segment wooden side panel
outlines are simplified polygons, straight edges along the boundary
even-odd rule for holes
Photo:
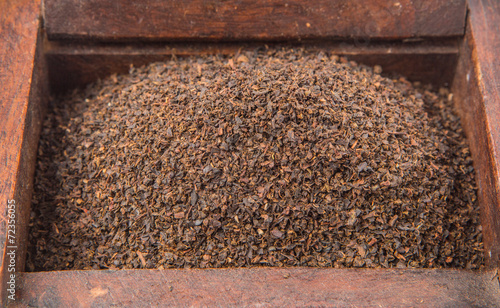
[[[395,39],[415,37],[431,37],[460,36],[464,34],[466,7],[466,0],[400,0],[396,1],[376,0],[324,0],[312,1],[290,0],[228,0],[224,1],[204,0],[125,0],[121,1],[107,0],[45,0],[45,24],[49,39],[76,39],[106,41],[152,40],[159,41],[194,40],[297,40],[311,38],[342,38],[365,37],[384,39]]]
[[[453,85],[453,91],[455,95],[455,101],[460,112],[470,145],[477,176],[479,191],[486,262],[489,267],[500,267],[500,61],[498,52],[500,48],[500,2],[493,0],[475,0],[470,2],[470,15],[466,37],[460,52],[460,57],[456,75]]]
[[[16,281],[19,282],[19,272],[24,269],[32,187],[36,150],[41,122],[41,113],[46,93],[42,93],[47,79],[43,77],[43,64],[41,50],[41,41],[37,41],[37,35],[39,27],[39,1],[29,0],[21,1],[0,1],[0,8],[0,260],[1,264],[0,269],[1,282],[0,295],[3,304],[7,298],[7,282],[12,274],[16,274]],[[8,204],[13,205],[15,201],[15,210],[8,213]],[[15,265],[16,272],[11,270],[10,265]],[[15,228],[9,225],[15,220]]]
[[[23,273],[19,292],[20,296],[15,306],[49,307],[232,307],[402,307],[497,307],[500,302],[500,292],[494,272],[476,272],[453,270],[359,270],[299,268],[254,268],[250,269],[186,270],[132,270],[110,271],[79,271]]]
[[[53,93],[61,93],[110,75],[114,73],[127,73],[131,65],[139,66],[156,61],[165,61],[174,55],[178,57],[208,54],[216,54],[235,55],[243,49],[252,50],[256,48],[263,48],[263,44],[241,44],[237,43],[215,44],[170,44],[166,46],[152,44],[142,45],[77,45],[46,42],[47,54],[51,86]],[[450,84],[453,78],[458,54],[458,39],[451,39],[440,42],[428,42],[401,44],[387,43],[383,44],[323,43],[295,44],[294,46],[311,50],[321,50],[347,57],[352,60],[369,65],[381,65],[385,73],[397,73],[412,79],[439,86]]]

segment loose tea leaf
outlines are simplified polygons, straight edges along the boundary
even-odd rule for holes
[[[31,247],[27,263],[28,270],[127,268],[234,267],[257,265],[278,266],[379,267],[444,267],[479,268],[484,263],[473,167],[469,150],[445,89],[437,93],[404,80],[381,77],[379,67],[372,69],[334,56],[291,49],[262,49],[241,53],[234,57],[209,56],[177,59],[140,68],[131,68],[129,75],[114,75],[54,103],[42,130],[35,181],[30,239]]]

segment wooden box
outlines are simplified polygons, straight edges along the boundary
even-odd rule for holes
[[[295,0],[215,0],[162,1],[156,0],[126,1],[68,0],[21,0],[0,2],[0,145],[0,249],[1,297],[4,304],[24,306],[72,307],[137,306],[378,306],[488,307],[500,306],[500,293],[497,269],[500,263],[500,93],[500,34],[500,3],[493,0],[470,0],[436,1],[428,0],[370,1],[321,0],[310,2]],[[76,271],[26,273],[24,268],[34,169],[40,129],[48,97],[114,73],[126,72],[131,64],[136,66],[178,55],[213,53],[233,54],[241,47],[276,43],[297,45],[330,51],[368,65],[380,64],[386,72],[400,73],[414,80],[451,86],[454,100],[469,141],[476,171],[487,269],[480,271],[425,269],[377,269],[255,268],[251,269]]]

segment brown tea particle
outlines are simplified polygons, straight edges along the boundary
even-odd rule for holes
[[[30,226],[30,246],[26,264],[29,271],[76,269],[141,268],[210,268],[256,266],[369,267],[451,267],[477,269],[483,265],[483,248],[473,168],[469,149],[446,89],[434,92],[428,87],[413,84],[403,78],[388,78],[380,75],[382,67],[370,68],[337,56],[297,49],[260,48],[229,57],[219,55],[182,58],[132,69],[128,75],[114,75],[53,102],[42,129],[36,169]]]

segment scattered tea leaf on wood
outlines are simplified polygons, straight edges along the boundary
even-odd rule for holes
[[[414,85],[402,78],[393,80],[374,73],[372,69],[334,56],[291,49],[247,51],[233,57],[208,56],[179,59],[131,69],[129,75],[112,76],[54,103],[43,127],[36,173],[30,236],[31,248],[27,263],[28,270],[131,268],[229,267],[254,266],[401,267],[441,267],[480,268],[483,262],[482,243],[473,167],[468,148],[446,90],[435,93],[424,87]]]

